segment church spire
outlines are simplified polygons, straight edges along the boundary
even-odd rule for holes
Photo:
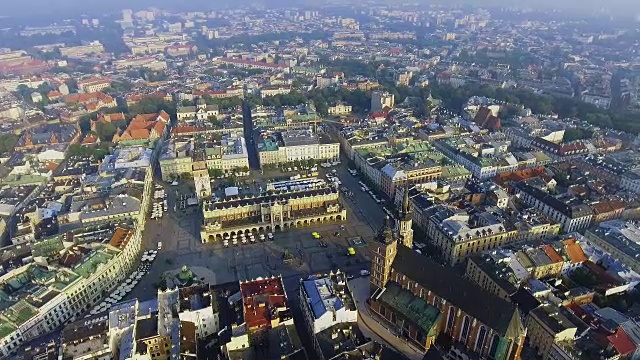
[[[399,213],[399,220],[407,220],[411,218],[410,210],[409,195],[409,188],[407,184],[404,189],[403,199]]]
[[[378,240],[383,243],[386,244],[390,243],[394,241],[393,230],[391,225],[391,221],[389,215],[385,216],[384,224],[379,233],[378,234]]]

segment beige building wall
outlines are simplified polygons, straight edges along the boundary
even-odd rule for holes
[[[184,173],[191,173],[192,169],[192,161],[190,157],[184,157],[182,158],[168,159],[164,160],[160,160],[160,163],[162,178],[163,181],[168,181],[173,177],[178,176]]]
[[[535,312],[531,311],[526,320],[527,331],[527,336],[530,346],[545,360],[549,359],[549,354],[553,346],[556,341],[570,340],[574,339],[577,329],[575,326],[556,333],[545,324],[541,319],[537,317]]]

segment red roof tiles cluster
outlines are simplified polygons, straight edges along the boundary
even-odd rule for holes
[[[239,284],[243,301],[245,318],[248,328],[253,328],[267,326],[271,323],[272,316],[275,309],[288,307],[283,285],[279,277],[270,278],[251,281]]]
[[[144,114],[140,114],[133,118],[127,127],[122,133],[120,130],[114,135],[112,142],[117,142],[131,140],[140,140],[157,138],[161,136],[164,132],[166,125],[170,120],[169,114],[162,110],[160,113]]]
[[[487,129],[491,131],[496,131],[501,129],[501,123],[499,118],[493,115],[490,109],[486,107],[481,107],[476,114],[473,120],[474,123],[480,127]]]

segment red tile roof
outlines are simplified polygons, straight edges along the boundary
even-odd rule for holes
[[[114,137],[113,142],[118,142],[122,140],[139,140],[152,138],[156,138],[162,135],[168,122],[169,122],[170,118],[169,114],[162,110],[160,113],[140,114],[133,118],[127,127],[122,133],[118,132]],[[151,133],[154,129],[155,134]]]
[[[98,137],[92,134],[88,134],[82,142],[82,144],[86,145],[93,144],[97,143],[99,139],[98,138]]]
[[[545,175],[545,170],[542,166],[537,168],[529,169],[525,169],[518,171],[507,173],[497,175],[494,179],[498,185],[502,185],[508,181],[512,181],[516,182],[539,176]]]
[[[623,356],[631,354],[635,351],[636,347],[633,342],[625,332],[622,328],[618,328],[615,334],[606,337],[620,355]]]
[[[498,131],[501,127],[501,123],[499,117],[493,116],[490,109],[486,107],[481,107],[477,113],[473,120],[474,123],[483,128],[488,129],[492,131]]]
[[[109,242],[110,245],[115,247],[119,249],[123,249],[127,244],[131,238],[131,234],[132,235],[130,230],[118,227],[114,233],[112,237]]]
[[[584,263],[587,259],[583,251],[578,242],[575,239],[571,238],[562,241],[565,246],[565,250],[569,258],[572,263]]]
[[[243,300],[245,319],[248,327],[251,328],[266,326],[270,324],[273,309],[287,307],[286,297],[280,277],[269,278],[251,281],[239,284]]]
[[[555,263],[560,263],[564,262],[563,258],[559,255],[551,245],[545,244],[543,247],[544,251],[549,258]]]

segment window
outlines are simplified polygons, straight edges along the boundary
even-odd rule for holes
[[[498,347],[500,340],[499,336],[496,334],[497,335],[493,335],[491,345],[489,350],[488,357],[490,359],[495,359],[498,349]]]
[[[470,329],[471,321],[469,316],[464,316],[462,327],[462,330],[460,336],[460,341],[464,344],[466,344],[468,340],[469,331]]]
[[[449,308],[447,321],[446,328],[446,333],[451,334],[453,330],[455,323],[455,310],[453,306],[450,306]]]

